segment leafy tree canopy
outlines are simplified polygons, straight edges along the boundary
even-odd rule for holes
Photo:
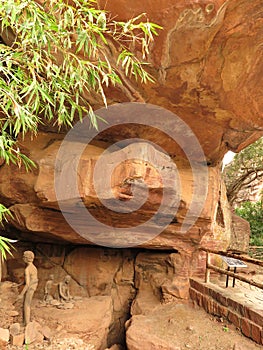
[[[247,147],[239,153],[235,155],[233,161],[224,168],[223,174],[225,181],[227,189],[227,193],[229,201],[232,205],[236,202],[241,191],[248,191],[256,184],[263,181],[263,138],[260,138],[259,140]]]
[[[236,213],[250,223],[251,232],[251,236],[250,243],[253,245],[263,246],[263,202],[259,201],[254,203],[248,201],[243,203],[242,203],[241,207],[236,209]]]

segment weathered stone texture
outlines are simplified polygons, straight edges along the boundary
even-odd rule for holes
[[[127,6],[126,0],[108,2],[101,0],[100,3],[122,19],[127,19],[137,13],[146,12],[152,22],[156,22],[163,26],[164,30],[160,32],[153,45],[151,54],[152,72],[157,80],[156,84],[145,86],[138,86],[134,85],[146,102],[161,105],[177,114],[187,122],[200,140],[207,156],[211,161],[217,162],[227,146],[237,151],[257,135],[252,136],[254,132],[262,130],[262,81],[261,77],[263,72],[261,43],[262,33],[262,5],[261,0],[231,0],[191,1],[179,0],[175,2],[171,0],[150,2],[142,2],[138,0]],[[203,127],[209,124],[209,129]]]
[[[127,343],[130,350],[152,348],[175,350],[178,342],[175,338],[173,345],[162,338],[156,339],[153,331],[145,328],[146,315],[162,302],[182,301],[188,297],[189,277],[203,275],[205,264],[205,254],[199,251],[200,245],[212,248],[225,249],[229,247],[233,236],[232,218],[220,176],[220,163],[227,150],[239,151],[262,135],[263,125],[263,60],[262,39],[263,29],[262,0],[177,0],[133,1],[121,0],[100,1],[100,5],[111,11],[119,19],[126,19],[145,11],[152,22],[156,22],[164,27],[151,47],[149,72],[156,78],[156,83],[144,85],[125,77],[123,87],[111,88],[107,93],[109,104],[131,101],[144,102],[162,107],[179,116],[194,133],[204,152],[206,158],[195,175],[199,183],[203,181],[202,170],[208,166],[207,195],[193,226],[185,233],[180,231],[193,199],[193,190],[197,184],[193,177],[192,167],[184,152],[184,148],[158,128],[153,129],[145,125],[124,124],[104,130],[83,152],[76,170],[79,196],[75,195],[69,179],[63,195],[63,203],[71,206],[69,211],[73,222],[79,224],[83,231],[96,233],[98,241],[103,232],[75,213],[82,202],[97,220],[108,226],[126,229],[145,222],[158,210],[164,190],[173,195],[178,195],[178,186],[174,186],[175,172],[170,171],[175,164],[181,188],[178,204],[170,224],[155,237],[148,240],[146,235],[152,228],[146,224],[138,234],[146,238],[143,243],[132,251],[89,247],[76,247],[72,244],[97,244],[89,235],[81,235],[68,225],[59,210],[54,183],[55,159],[65,134],[54,134],[54,129],[45,127],[33,141],[28,137],[21,141],[21,149],[34,160],[37,166],[32,172],[26,173],[24,169],[5,165],[0,159],[0,201],[9,207],[13,215],[8,228],[9,234],[22,240],[33,241],[40,281],[36,296],[42,298],[44,285],[50,274],[54,273],[56,281],[60,281],[67,273],[73,277],[70,287],[72,294],[82,295],[86,293],[101,304],[100,315],[107,309],[106,323],[102,324],[103,339],[98,346],[105,347],[124,340],[123,326],[128,317],[131,304],[131,311],[134,316],[127,332]],[[131,147],[129,142],[110,150],[105,157],[106,170],[96,178],[101,198],[95,190],[93,178],[95,166],[102,153],[117,141],[130,138],[141,138],[136,157],[120,162],[111,175],[110,186],[106,186],[107,168],[124,154],[128,157]],[[120,204],[133,199],[133,191],[138,193],[138,202],[146,192],[143,183],[148,187],[147,201],[133,213],[125,214],[105,208],[99,199]],[[228,313],[225,307],[191,288],[190,292],[205,309],[225,315],[239,327],[240,321],[232,311]],[[24,268],[21,258],[23,245],[14,254],[14,258],[9,257],[4,272],[5,277],[19,283],[22,279]],[[76,160],[75,155],[58,164],[65,173]],[[159,160],[158,167],[142,159],[145,153]],[[248,235],[241,232],[237,237],[245,251]],[[77,139],[69,145],[77,153],[82,140]],[[259,329],[251,326],[251,333],[257,342],[260,336]],[[163,182],[160,173],[162,166],[166,172],[167,184]],[[93,324],[94,333],[101,322],[97,318]],[[200,162],[193,148],[191,155],[196,162]],[[136,241],[137,236],[132,232],[125,233]],[[56,242],[70,245],[57,247]],[[144,335],[144,344],[137,342]],[[52,242],[53,246],[38,243]],[[157,251],[138,251],[138,248]],[[242,325],[244,332],[248,332],[246,325]],[[234,218],[235,235],[237,225]],[[54,296],[58,289],[54,286]],[[118,240],[112,246],[118,246]]]
[[[177,142],[157,128],[150,128],[146,125],[119,125],[103,131],[92,144],[88,146],[82,156],[78,167],[80,200],[83,201],[93,215],[107,225],[126,227],[135,222],[139,223],[152,215],[160,203],[163,186],[158,170],[151,165],[136,159],[120,163],[113,173],[110,188],[105,188],[104,173],[98,181],[103,197],[106,201],[119,200],[132,200],[132,184],[141,197],[143,192],[139,178],[145,182],[149,189],[148,202],[134,215],[121,216],[106,210],[100,203],[92,182],[95,164],[104,150],[116,141],[135,137],[151,141],[156,147],[151,146],[146,142],[138,153],[138,159],[143,151],[162,158],[166,169],[175,161],[181,181],[181,191],[179,207],[172,223],[157,237],[142,245],[149,248],[189,250],[192,245],[203,244],[226,249],[231,239],[231,220],[227,216],[227,209],[223,199],[224,191],[220,184],[220,163],[225,152],[229,149],[238,151],[257,138],[262,132],[263,123],[262,112],[262,81],[261,76],[263,71],[262,46],[262,0],[231,0],[191,1],[179,0],[175,2],[170,0],[152,2],[135,0],[131,5],[126,0],[100,1],[99,6],[104,7],[119,19],[126,19],[142,12],[146,12],[151,21],[160,24],[163,28],[152,45],[149,57],[151,74],[155,77],[157,83],[144,85],[126,78],[123,86],[106,91],[109,102],[143,101],[165,108],[179,116],[195,134],[204,152],[209,168],[208,193],[203,210],[195,224],[186,235],[180,235],[180,227],[187,214],[192,198],[193,179],[190,164],[186,162],[184,151]],[[13,225],[22,232],[21,237],[31,237],[36,240],[64,240],[76,243],[91,242],[90,236],[83,238],[65,223],[64,219],[58,212],[58,207],[54,189],[54,163],[59,146],[64,135],[49,133],[52,128],[44,128],[45,132],[41,133],[33,141],[26,139],[21,143],[24,150],[37,163],[37,169],[30,173],[0,164],[0,200],[11,208],[14,215]],[[65,186],[64,200],[78,205],[71,187]],[[119,152],[129,153],[129,143],[121,150],[117,149],[106,157],[108,165]],[[159,147],[163,148],[172,158],[166,161]],[[76,140],[72,147],[77,149],[81,140]],[[177,190],[169,184],[166,189],[172,192]],[[71,161],[67,164],[63,164],[64,172]],[[77,220],[73,209],[72,218]],[[143,230],[140,234],[147,235]]]
[[[126,231],[136,223],[142,224],[155,214],[162,200],[164,190],[171,196],[179,196],[178,208],[167,208],[169,212],[174,211],[174,217],[171,224],[165,228],[161,234],[153,238],[151,231],[151,226],[144,225],[138,235],[130,233],[135,240],[145,234],[145,240],[141,246],[151,248],[162,248],[193,251],[193,244],[216,245],[224,249],[229,244],[231,227],[229,222],[225,196],[220,183],[218,168],[208,168],[207,196],[205,200],[200,214],[195,223],[186,233],[180,232],[182,224],[186,218],[193,198],[192,189],[194,185],[192,169],[179,164],[177,168],[180,184],[179,195],[174,178],[175,174],[169,170],[173,161],[151,145],[145,142],[138,145],[138,158],[145,153],[152,153],[152,157],[163,159],[162,166],[167,168],[166,179],[166,187],[164,188],[163,180],[157,169],[143,160],[128,160],[124,162],[120,162],[112,174],[110,188],[105,187],[105,176],[96,179],[98,188],[100,188],[100,196],[94,191],[93,177],[95,165],[99,156],[104,150],[104,144],[100,143],[95,146],[88,146],[81,158],[79,166],[79,199],[72,194],[70,187],[65,190],[63,205],[70,205],[71,221],[87,234],[82,236],[66,222],[59,210],[54,184],[54,176],[56,155],[61,142],[58,138],[50,143],[48,136],[42,133],[34,142],[29,140],[25,141],[27,148],[32,150],[31,157],[38,165],[38,171],[28,177],[22,178],[21,172],[14,172],[11,178],[10,173],[10,168],[4,165],[0,170],[3,175],[2,189],[11,186],[15,188],[10,209],[13,213],[12,224],[21,231],[21,237],[30,237],[30,240],[57,241],[68,241],[74,243],[100,242],[101,229],[96,227],[85,218],[85,213],[79,216],[77,210],[81,199],[95,219],[109,226],[123,227]],[[124,200],[133,199],[133,191],[136,191],[135,204],[143,198],[145,190],[140,181],[144,183],[148,190],[148,196],[140,209],[128,214],[119,213]],[[216,234],[216,215],[219,203],[224,212],[223,225]],[[116,151],[108,155],[105,160],[110,164],[111,160],[126,152],[129,154],[129,145],[122,150]],[[29,194],[29,198],[16,196],[21,186],[15,186],[22,181]],[[111,203],[117,200],[117,207],[110,210],[101,204],[101,200]],[[199,173],[195,174],[202,176],[202,168]],[[67,164],[62,165],[66,170]],[[6,197],[3,189],[2,196]],[[112,244],[117,246],[118,242]],[[141,179],[138,183],[137,179]]]
[[[232,234],[231,244],[230,248],[233,249],[241,250],[242,251],[247,252],[249,247],[250,233],[250,225],[247,221],[240,217],[234,214],[232,214],[233,236]]]

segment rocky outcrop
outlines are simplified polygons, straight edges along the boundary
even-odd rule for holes
[[[110,1],[100,0],[101,8],[105,7],[121,19],[127,19],[139,13],[146,13],[152,22],[156,22],[164,27],[152,46],[150,61],[151,65],[150,70],[156,79],[156,83],[142,86],[129,82],[130,90],[133,100],[137,98],[135,91],[140,93],[141,99],[148,103],[156,104],[164,107],[175,113],[187,123],[197,136],[201,143],[208,160],[212,163],[217,163],[227,148],[237,152],[256,137],[255,131],[262,132],[263,123],[262,116],[262,51],[261,47],[262,27],[262,5],[261,0],[252,1],[248,0],[191,0],[187,1],[183,0],[174,1],[170,0],[152,2],[136,0],[130,5],[126,0],[118,0]],[[156,132],[150,136],[152,140],[158,140],[165,147],[170,147],[165,140],[161,141]],[[114,94],[114,101],[122,102],[123,96]],[[111,129],[107,136],[112,139],[115,135]],[[124,130],[131,134],[132,127]]]
[[[261,106],[262,96],[262,64],[261,35],[262,9],[260,0],[251,1],[247,0],[188,1],[180,0],[175,3],[168,0],[154,3],[137,1],[127,7],[126,0],[106,2],[100,0],[98,6],[105,7],[120,19],[126,19],[137,13],[146,12],[149,18],[163,26],[151,49],[149,69],[156,80],[155,84],[142,85],[125,77],[123,87],[107,91],[109,103],[132,101],[147,102],[146,107],[141,107],[141,122],[137,123],[138,113],[131,107],[120,106],[117,126],[111,125],[107,130],[104,126],[78,158],[77,151],[83,148],[83,135],[77,135],[67,146],[69,150],[75,150],[65,162],[55,164],[56,156],[65,134],[54,134],[54,129],[47,128],[34,141],[26,139],[20,144],[36,163],[37,168],[27,174],[22,168],[18,170],[12,166],[1,165],[0,201],[11,207],[14,216],[13,225],[21,232],[20,236],[53,241],[65,241],[77,243],[96,243],[104,245],[123,246],[123,233],[115,228],[126,228],[127,246],[139,245],[147,248],[188,249],[193,245],[215,239],[214,230],[220,193],[219,164],[227,148],[237,151],[255,139],[262,130]],[[58,200],[54,184],[54,170],[61,166],[61,172],[65,174],[78,159],[78,179],[75,187],[68,183],[62,189],[62,201],[71,223],[66,222],[59,212]],[[161,204],[163,192],[173,194],[178,202],[167,202],[162,209],[162,217],[155,217],[158,223],[162,222],[160,232],[153,233],[157,223],[148,220]],[[208,197],[193,203],[193,190],[202,182],[207,183]],[[123,215],[122,204],[129,202],[136,207],[146,195],[146,185],[149,195],[143,206],[132,214]],[[231,225],[225,222],[219,229],[221,237],[226,235],[222,248],[228,247]],[[197,155],[195,143],[189,145],[188,133],[192,133],[206,156],[202,161]],[[180,229],[188,216],[195,216],[193,225],[184,236]],[[76,209],[85,205],[96,221],[85,220]],[[132,153],[129,138],[142,140],[133,159],[127,160]],[[103,153],[105,165],[99,175],[95,171],[95,165]],[[151,110],[150,103],[172,112],[169,124],[159,107]],[[121,160],[112,172],[110,182],[105,175],[116,159]],[[177,115],[185,122],[185,130],[174,123]],[[148,157],[146,162],[144,154],[151,155],[152,159],[158,159],[157,164],[150,164]],[[154,128],[150,125],[150,121],[159,116],[159,125]],[[205,162],[209,165],[208,178],[203,180]],[[109,235],[105,226],[97,225],[98,221],[114,228]],[[196,207],[198,202],[202,209],[197,213],[191,213],[191,207]],[[171,225],[164,226],[165,215],[171,216]],[[134,222],[141,224],[137,232],[130,228]],[[128,117],[135,123],[120,123]],[[205,196],[206,189],[199,189],[199,195]],[[193,173],[193,162],[200,163]],[[165,134],[161,123],[170,129]],[[104,208],[107,203],[112,203],[111,209]],[[167,182],[163,182],[163,168]],[[123,141],[110,148],[116,141]],[[96,189],[93,182],[96,174]],[[67,204],[74,205],[68,210]],[[92,231],[91,237],[86,231]]]
[[[90,297],[102,295],[111,297],[113,308],[113,320],[110,327],[111,331],[107,339],[110,344],[118,343],[119,342],[124,343],[124,325],[129,316],[130,310],[130,306],[136,294],[134,283],[134,267],[136,254],[129,251],[121,251],[105,249],[83,248],[77,248],[68,254],[63,265],[65,270],[82,286],[86,289]]]
[[[87,142],[85,122],[78,127],[78,133],[68,138],[64,131],[58,134],[52,126],[44,126],[38,136],[32,139],[27,136],[20,142],[20,148],[35,162],[36,167],[29,173],[12,165],[8,166],[0,160],[0,201],[10,208],[12,217],[3,234],[33,243],[27,245],[35,251],[40,275],[40,292],[51,271],[59,281],[68,273],[72,276],[72,292],[84,296],[106,296],[112,305],[113,320],[110,322],[107,347],[124,340],[123,327],[131,308],[134,318],[128,330],[128,345],[131,350],[136,348],[134,341],[144,329],[141,314],[146,315],[159,304],[188,298],[189,277],[203,275],[205,264],[204,256],[199,250],[200,246],[223,249],[230,247],[234,231],[231,214],[220,177],[220,163],[225,152],[230,149],[237,152],[260,136],[263,132],[262,105],[263,98],[262,0],[177,0],[135,1],[119,0],[106,1],[100,0],[98,5],[107,9],[120,19],[126,19],[145,11],[151,21],[164,26],[151,48],[148,68],[156,82],[145,85],[124,77],[124,84],[106,91],[109,105],[120,104],[97,112],[108,120],[113,116],[116,123],[100,124],[100,132],[95,132],[91,142]],[[21,252],[19,249],[3,270],[5,277],[20,283],[22,276]],[[118,250],[93,247],[97,244],[115,248],[132,247],[134,250]],[[140,102],[141,104],[126,104],[122,102]],[[136,321],[140,330],[132,328]],[[146,346],[153,343],[148,338]],[[39,242],[52,243],[48,246]],[[164,349],[170,347],[162,343]]]
[[[130,310],[132,315],[147,314],[161,303],[159,302],[166,303],[182,301],[188,298],[189,282],[189,276],[194,275],[200,275],[202,265],[199,259],[198,253],[193,255],[185,253],[186,254],[175,252],[153,252],[150,254],[146,252],[144,253],[139,253],[135,262],[135,287],[138,292]]]
[[[233,236],[232,236],[230,249],[244,251],[242,252],[247,252],[249,247],[250,233],[250,224],[245,220],[237,215],[233,214],[232,218],[233,230]]]
[[[109,336],[113,313],[112,300],[111,296],[99,296],[87,297],[74,301],[74,305],[68,303],[65,308],[58,308],[54,305],[46,305],[38,298],[34,298],[31,307],[33,321],[28,323],[26,327],[20,325],[22,318],[20,305],[14,301],[18,294],[14,284],[7,281],[0,284],[0,290],[1,306],[0,329],[0,337],[1,349],[23,349],[26,345],[35,348],[41,348],[67,350],[71,348],[97,350],[106,349],[109,341],[108,336]],[[14,314],[14,307],[18,310],[17,315]],[[41,270],[40,277],[43,277]],[[69,308],[69,304],[74,307]]]
[[[135,145],[136,160],[129,158],[129,152],[134,151],[134,147],[128,146],[109,153],[103,158],[105,170],[113,163],[117,164],[112,171],[109,184],[107,177],[96,174],[96,163],[105,148],[104,142],[88,146],[80,158],[78,184],[78,193],[74,192],[74,179],[66,177],[66,184],[54,186],[57,153],[61,143],[60,137],[53,136],[52,143],[48,134],[41,133],[35,141],[25,140],[24,144],[30,152],[31,158],[36,162],[38,169],[27,175],[23,170],[15,171],[13,167],[3,166],[0,170],[3,180],[0,186],[2,197],[13,213],[12,224],[21,231],[19,238],[48,241],[66,241],[74,243],[96,243],[116,247],[141,245],[141,247],[174,249],[193,253],[200,243],[208,241],[207,237],[212,237],[214,246],[222,243],[222,235],[226,234],[222,247],[226,247],[229,241],[230,224],[225,220],[224,224],[218,239],[212,234],[218,207],[218,196],[221,191],[219,170],[201,165],[194,169],[181,163],[176,166],[168,156],[145,141]],[[68,173],[72,159],[61,164],[61,172]],[[193,186],[205,193],[197,194],[196,205],[194,202]],[[155,166],[143,159],[145,154],[156,161]],[[191,222],[186,233],[181,230],[184,222]],[[58,186],[62,188],[62,197],[58,200],[56,191]],[[199,186],[199,178],[204,178],[203,188]],[[129,203],[129,213],[122,212]],[[191,215],[189,211],[197,209],[200,211]],[[59,210],[66,212],[66,220]],[[72,148],[78,148],[78,144],[71,144]],[[134,222],[140,227],[134,229]],[[112,227],[110,232],[105,225]],[[122,160],[123,155],[128,159]]]
[[[127,246],[139,245],[151,248],[180,249],[181,242],[199,244],[206,235],[211,235],[220,191],[219,164],[227,148],[237,151],[255,139],[262,130],[261,105],[263,91],[260,76],[262,66],[261,33],[262,9],[260,0],[251,1],[247,0],[188,1],[180,0],[175,3],[168,0],[154,3],[135,1],[129,6],[123,1],[99,2],[99,6],[105,7],[120,19],[126,19],[137,13],[146,12],[149,18],[163,26],[151,49],[149,69],[156,80],[155,84],[142,85],[126,78],[122,89],[117,88],[107,92],[109,102],[141,101],[163,107],[181,118],[186,124],[188,132],[193,132],[205,155],[205,160],[209,166],[209,174],[207,182],[208,196],[201,206],[203,210],[196,214],[195,223],[185,236],[180,235],[180,228],[188,214],[193,198],[193,188],[203,181],[201,165],[196,172],[197,185],[193,173],[193,161],[201,161],[195,154],[196,146],[192,145],[189,161],[188,139],[184,130],[182,141],[174,125],[169,125],[174,137],[164,135],[161,125],[166,123],[161,110],[155,109],[140,123],[128,124],[120,123],[107,129],[103,126],[101,134],[96,133],[95,141],[86,148],[80,158],[73,152],[67,162],[55,164],[56,155],[64,135],[44,132],[32,141],[25,139],[21,145],[37,164],[37,168],[30,173],[2,165],[0,169],[1,180],[0,199],[11,208],[14,215],[13,225],[23,232],[35,233],[37,239],[64,240],[76,243],[90,242],[109,245],[101,227],[94,227],[94,222],[87,222],[96,238],[85,235],[87,223],[80,215],[76,215],[76,208],[82,201],[97,220],[115,228],[111,233],[111,241],[116,236],[112,246],[121,246],[122,234],[116,234],[116,227],[125,228],[135,222],[140,223],[151,217],[162,201],[162,191],[173,194],[179,200],[174,206],[166,203],[167,215],[174,211],[174,217],[169,225],[153,236],[147,234],[157,225],[142,225],[135,235],[133,230],[127,230],[128,236],[135,238],[127,241]],[[70,220],[74,225],[68,225],[58,211],[58,203],[54,183],[54,169],[61,166],[64,174],[78,158],[78,199],[71,183],[63,187],[63,203],[70,202],[73,207]],[[102,167],[104,176],[116,159],[121,160],[112,173],[111,181],[95,172],[95,165],[105,149],[117,141],[136,137],[143,140],[141,145],[137,145],[136,159],[127,160],[132,151],[129,142],[115,145],[103,158],[106,167]],[[145,195],[145,185],[149,192],[148,200],[140,209],[130,215],[112,211],[122,203],[130,201],[136,206]],[[77,151],[83,147],[82,135],[78,135],[68,147]],[[158,128],[152,128],[148,122],[160,113]],[[146,153],[159,161],[153,165],[143,160]],[[124,121],[128,114],[135,115],[133,109],[120,109]],[[163,165],[168,182],[164,185],[161,170]],[[110,210],[101,205],[101,201],[113,204]],[[230,226],[225,224],[224,232],[229,237]],[[141,233],[146,238],[142,241],[136,239]],[[176,164],[177,176],[170,168]],[[176,188],[179,180],[181,185],[180,194]],[[92,183],[95,173],[97,187]],[[133,192],[139,195],[134,202]],[[223,248],[230,243],[225,241]],[[167,152],[168,159],[163,151]]]
[[[184,302],[188,299],[189,276],[203,276],[203,262],[198,252],[192,255],[180,253],[173,251],[143,251],[136,249],[115,249],[92,247],[70,247],[61,245],[37,243],[33,244],[24,244],[20,243],[13,257],[8,257],[4,270],[3,279],[18,283],[24,282],[24,268],[21,258],[23,250],[29,249],[35,251],[35,258],[34,263],[38,268],[39,283],[34,297],[37,308],[33,310],[33,316],[38,322],[50,320],[50,311],[52,306],[43,304],[45,282],[50,279],[50,274],[55,275],[51,295],[58,300],[58,284],[68,273],[71,277],[70,294],[74,297],[81,297],[84,303],[76,301],[73,309],[60,311],[64,318],[60,322],[70,323],[70,312],[78,314],[78,308],[87,308],[90,317],[85,316],[85,322],[82,326],[75,320],[75,325],[70,328],[83,333],[89,319],[88,329],[96,334],[98,315],[103,314],[103,307],[110,311],[101,327],[100,334],[107,338],[107,345],[110,346],[117,343],[125,343],[125,323],[131,316],[147,315],[162,304]],[[8,299],[14,302],[18,292],[17,289],[9,287],[15,293],[12,297],[8,293]],[[7,319],[5,314],[0,324],[10,326],[5,322],[12,322],[12,317]],[[21,309],[18,317],[16,314],[16,321],[22,321]],[[92,307],[93,303],[98,308],[98,312]]]

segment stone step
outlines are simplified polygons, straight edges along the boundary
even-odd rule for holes
[[[224,289],[217,285],[210,283],[206,283],[196,278],[192,278],[190,281],[190,286],[189,293],[192,300],[196,302],[199,306],[204,308],[209,313],[221,317],[223,317],[236,326],[246,336],[250,338],[259,344],[263,344],[263,332],[262,328],[263,324],[263,310],[258,308],[257,302],[249,304],[247,302],[247,297],[243,294],[243,300],[240,294],[236,294],[233,289]]]

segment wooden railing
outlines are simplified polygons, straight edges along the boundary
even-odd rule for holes
[[[250,254],[253,258],[263,260],[263,246],[250,246],[249,248],[249,252]]]
[[[260,283],[242,276],[240,274],[226,270],[223,269],[218,267],[211,264],[211,254],[215,254],[216,255],[229,257],[254,264],[263,267],[263,261],[261,260],[254,259],[247,256],[244,256],[231,253],[223,251],[221,251],[205,248],[200,248],[200,250],[205,251],[207,256],[206,257],[206,268],[205,281],[206,283],[210,281],[210,270],[229,276],[256,287],[263,289],[263,283]]]

